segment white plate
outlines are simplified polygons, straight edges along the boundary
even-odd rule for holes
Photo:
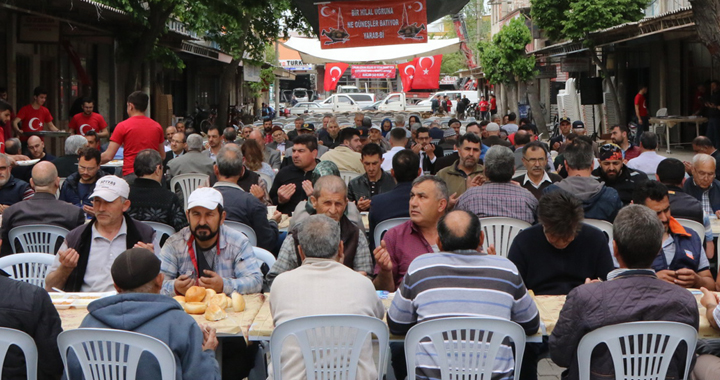
[[[113,291],[111,292],[88,292],[68,293],[64,293],[67,295],[67,299],[73,301],[71,306],[77,308],[86,308],[92,302],[98,299],[110,296],[117,294],[117,292]]]
[[[53,304],[58,310],[62,310],[70,308],[72,306],[73,300],[69,300],[66,293],[62,293],[50,292],[49,295]]]
[[[17,161],[16,160],[16,164],[19,166],[31,166],[39,162],[41,160],[39,159],[31,159],[33,160]]]
[[[112,160],[108,162],[100,166],[111,166],[118,167],[123,166],[123,160]]]

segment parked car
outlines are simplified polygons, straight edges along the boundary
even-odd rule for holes
[[[466,96],[471,103],[475,103],[479,102],[478,92],[476,91],[445,90],[434,93],[431,97],[418,103],[418,105],[431,107],[431,102],[433,98],[439,95],[443,98],[448,95],[453,104],[453,109],[455,108],[458,95],[462,98],[462,96]]]
[[[379,104],[383,102],[381,101],[376,101],[376,102],[370,105],[362,107],[361,110],[364,111],[377,111],[378,109]]]
[[[317,103],[321,110],[325,111],[330,110],[333,112],[360,112],[360,106],[349,96],[352,94],[333,94],[326,99],[321,102]]]
[[[431,105],[421,105],[422,101],[416,105],[413,105],[411,100],[406,97],[405,93],[391,93],[383,100],[379,104],[377,108],[380,111],[397,111],[420,112],[427,112],[431,111]]]
[[[319,105],[315,103],[311,102],[301,102],[290,108],[290,114],[295,115],[299,115],[307,113],[312,113],[322,111]]]
[[[372,105],[376,100],[374,94],[366,93],[353,93],[349,94],[346,94],[352,99],[360,106]]]

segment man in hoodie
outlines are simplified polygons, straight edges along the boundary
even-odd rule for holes
[[[621,148],[614,144],[606,144],[600,147],[600,167],[591,172],[593,176],[598,177],[598,181],[604,182],[606,186],[614,188],[618,193],[624,205],[630,204],[632,198],[632,194],[635,188],[643,183],[648,181],[648,176],[644,173],[634,169],[629,168],[623,161]]]
[[[160,271],[161,261],[152,251],[141,248],[132,248],[121,253],[113,263],[111,269],[112,280],[118,295],[101,299],[93,302],[88,307],[88,314],[81,324],[80,328],[106,328],[130,331],[145,334],[156,338],[168,345],[175,357],[176,366],[173,378],[186,380],[195,379],[221,379],[220,372],[214,352],[218,344],[215,329],[205,325],[200,326],[186,313],[178,302],[171,298],[159,294],[165,277]],[[155,359],[143,354],[138,365],[138,380],[160,379],[160,369]],[[69,358],[68,369],[71,378],[81,378],[81,367],[72,353]]]
[[[616,190],[606,186],[591,176],[594,156],[591,145],[581,139],[575,139],[568,145],[564,152],[564,161],[563,166],[567,169],[568,177],[561,181],[547,187],[543,192],[545,194],[556,191],[563,190],[572,194],[581,201],[585,219],[598,219],[612,222],[623,204]]]

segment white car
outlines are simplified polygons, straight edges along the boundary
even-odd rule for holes
[[[435,93],[427,99],[420,102],[416,105],[423,106],[431,106],[432,99],[439,95],[443,98],[447,95],[452,102],[453,106],[453,111],[456,106],[457,97],[459,96],[462,98],[463,95],[467,97],[471,103],[477,103],[479,100],[478,93],[477,91],[457,90],[443,90]]]
[[[290,108],[290,114],[295,115],[301,115],[307,113],[321,112],[320,106],[316,103],[310,102],[301,102]]]
[[[349,96],[355,94],[334,94],[329,97],[323,101],[316,103],[321,109],[326,110],[332,110],[332,112],[360,112],[360,106]]]

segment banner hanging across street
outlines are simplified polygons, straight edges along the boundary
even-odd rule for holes
[[[351,79],[364,79],[385,78],[394,79],[396,75],[395,65],[352,65],[351,68]]]
[[[428,39],[427,30],[426,0],[362,1],[318,3],[318,9],[321,49],[327,49],[401,44],[426,43]]]

